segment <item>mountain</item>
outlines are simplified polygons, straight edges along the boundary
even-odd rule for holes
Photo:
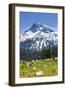
[[[29,29],[22,33],[20,33],[20,48],[23,49],[35,51],[39,51],[43,49],[41,48],[48,47],[57,46],[58,42],[58,32],[54,30],[54,29],[50,27],[45,25],[41,25],[40,23],[36,23],[32,25]]]
[[[45,24],[44,26],[39,23],[34,23],[36,24],[33,24],[31,28],[30,28],[26,31],[25,32],[31,31],[30,30],[34,33],[38,31],[48,32],[52,32],[54,31],[47,26]]]

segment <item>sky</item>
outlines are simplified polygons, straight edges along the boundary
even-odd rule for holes
[[[44,13],[30,12],[20,12],[20,32],[24,32],[25,31],[35,23],[41,23],[42,25],[46,25],[52,27],[53,28],[57,28],[58,22],[58,17],[57,13]]]

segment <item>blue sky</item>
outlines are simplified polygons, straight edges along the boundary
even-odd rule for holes
[[[24,32],[27,28],[31,27],[34,23],[41,23],[42,25],[46,25],[52,27],[53,28],[57,28],[58,22],[58,17],[57,13],[44,13],[30,12],[20,12],[20,32]]]

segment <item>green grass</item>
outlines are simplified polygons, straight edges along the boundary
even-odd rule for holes
[[[41,71],[43,71],[43,77],[52,76],[54,76],[58,74],[58,62],[56,61],[59,61],[55,59],[54,61],[52,58],[48,58],[50,59],[44,59],[38,60],[34,61],[36,60],[29,61],[25,61],[21,60],[20,63],[20,78],[25,77],[36,77],[36,72]],[[31,63],[32,63],[30,67],[29,64]],[[36,70],[33,69],[34,67],[35,69]]]

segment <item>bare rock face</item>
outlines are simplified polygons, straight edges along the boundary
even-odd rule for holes
[[[39,76],[43,76],[43,71],[38,71],[37,73],[36,71],[36,76],[39,77]]]

